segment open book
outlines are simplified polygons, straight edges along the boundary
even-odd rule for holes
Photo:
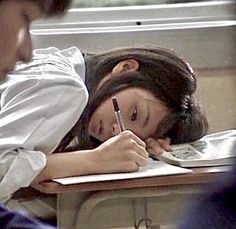
[[[173,151],[169,152],[165,152],[157,157],[158,159],[167,163],[175,165],[182,167],[201,167],[206,166],[227,165],[233,164],[236,157],[236,130],[230,130],[207,135],[201,139],[195,142],[187,144],[173,145]]]

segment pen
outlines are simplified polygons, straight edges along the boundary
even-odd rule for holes
[[[115,115],[117,122],[120,132],[124,131],[125,129],[124,122],[122,118],[121,111],[118,105],[117,99],[118,98],[114,97],[112,99],[114,109]],[[156,156],[154,159],[154,156],[151,154],[149,154],[149,158],[150,157],[155,160],[157,160]]]
[[[124,131],[125,129],[124,123],[122,117],[120,109],[118,105],[117,99],[118,98],[114,97],[112,99],[114,109],[115,115],[117,122],[120,132]]]

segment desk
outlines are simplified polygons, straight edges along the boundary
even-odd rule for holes
[[[68,229],[77,228],[104,228],[132,226],[141,222],[145,218],[152,219],[152,225],[160,225],[175,224],[182,215],[188,204],[188,201],[201,192],[202,185],[212,182],[219,176],[230,170],[230,166],[219,166],[213,167],[194,168],[191,174],[174,175],[124,180],[77,184],[64,186],[52,181],[45,182],[32,186],[42,193],[53,194],[57,194],[57,219],[59,227]],[[158,228],[157,226],[152,228]]]

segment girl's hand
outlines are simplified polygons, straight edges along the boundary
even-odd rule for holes
[[[148,153],[146,150],[146,144],[132,132],[127,130],[109,139],[97,148],[95,150],[93,156],[95,166],[98,173],[124,172],[128,172],[137,171],[140,166],[146,166],[148,161]]]
[[[162,153],[163,153],[164,149],[166,151],[171,151],[172,149],[171,144],[170,146],[171,140],[170,138],[163,139],[159,139],[155,140],[154,138],[149,138],[145,140],[147,150],[152,153],[158,155]]]

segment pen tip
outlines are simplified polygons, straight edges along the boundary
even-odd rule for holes
[[[113,97],[112,100],[114,108],[114,109],[116,112],[120,110],[119,109],[118,103],[116,97]]]

